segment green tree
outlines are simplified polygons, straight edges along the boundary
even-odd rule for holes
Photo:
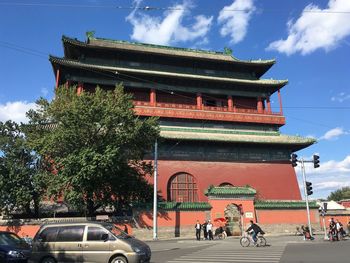
[[[33,215],[31,208],[32,203],[34,207],[34,216],[39,216],[39,204],[43,191],[43,186],[41,178],[44,171],[43,172],[40,165],[40,157],[30,148],[26,145],[26,138],[23,133],[23,126],[11,121],[8,121],[4,123],[0,122],[0,202],[2,210],[7,214],[14,210],[25,213],[28,215]]]
[[[350,199],[350,187],[344,187],[335,191],[331,192],[327,199],[330,200],[339,201],[343,199]]]
[[[159,135],[159,131],[156,118],[139,119],[134,113],[131,95],[125,94],[122,87],[118,86],[113,90],[105,91],[97,87],[94,93],[83,92],[78,95],[75,87],[61,87],[57,89],[55,99],[50,103],[44,99],[37,100],[38,110],[31,110],[28,114],[30,121],[28,127],[28,136],[32,147],[44,157],[46,167],[51,165],[51,169],[56,176],[46,177],[48,197],[58,198],[63,197],[65,201],[77,208],[83,208],[88,215],[93,215],[97,208],[109,206],[120,208],[133,201],[145,202],[151,199],[152,188],[144,177],[150,174],[152,169],[151,163],[146,163],[143,159],[144,155],[151,150],[155,140]]]

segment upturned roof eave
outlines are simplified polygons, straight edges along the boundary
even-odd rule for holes
[[[167,139],[172,139],[188,141],[202,141],[225,142],[237,143],[260,144],[289,145],[292,150],[295,151],[302,149],[316,143],[316,140],[301,138],[294,136],[290,136],[289,141],[287,136],[282,137],[278,136],[268,136],[260,135],[262,136],[244,135],[235,135],[213,134],[203,134],[195,133],[191,134],[189,131],[186,135],[186,132],[169,132],[161,130],[160,134],[162,138]]]
[[[266,72],[275,64],[276,60],[275,59],[261,60],[263,59],[255,60],[241,60],[230,55],[224,54],[223,52],[200,50],[193,49],[187,48],[182,48],[158,45],[149,44],[125,41],[100,38],[88,38],[86,42],[82,42],[75,38],[71,38],[63,35],[62,38],[63,44],[68,43],[78,47],[106,49],[113,49],[130,50],[132,51],[166,55],[172,56],[189,57],[197,59],[201,59],[221,62],[236,63],[243,65],[262,67],[259,71],[260,76]]]
[[[149,75],[155,75],[168,77],[181,78],[193,79],[211,81],[215,81],[233,83],[247,85],[255,85],[269,87],[276,87],[281,88],[287,84],[289,80],[269,80],[265,79],[253,80],[239,79],[219,77],[200,75],[177,73],[161,71],[157,71],[137,69],[118,67],[107,66],[103,66],[92,64],[83,63],[78,61],[62,58],[57,57],[50,55],[49,59],[51,63],[56,63],[62,65],[78,68],[82,68],[98,70],[118,73],[119,72],[133,73]]]

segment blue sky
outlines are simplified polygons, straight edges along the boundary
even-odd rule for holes
[[[11,119],[17,121],[25,121],[25,113],[40,96],[51,99],[53,95],[54,77],[47,55],[64,56],[61,40],[62,34],[85,41],[85,32],[94,30],[97,37],[220,51],[227,47],[231,47],[234,56],[240,59],[269,59],[274,58],[278,61],[263,78],[288,79],[290,83],[281,90],[283,109],[287,124],[280,130],[286,134],[313,137],[317,139],[318,143],[296,154],[309,160],[315,152],[320,155],[321,165],[320,169],[314,169],[310,163],[306,168],[307,177],[313,184],[315,193],[312,198],[325,197],[333,190],[350,185],[350,92],[349,78],[350,72],[349,60],[350,56],[350,0],[299,1],[257,0],[195,0],[153,1],[83,0],[68,1],[50,0],[25,1],[15,0],[10,1],[0,0],[0,121]],[[272,106],[278,112],[278,99],[274,95]],[[296,169],[300,180],[300,164]]]

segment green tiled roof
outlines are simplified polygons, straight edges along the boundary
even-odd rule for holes
[[[159,203],[159,208],[165,210],[209,210],[212,208],[210,204],[206,202],[181,202],[183,203],[177,202],[161,202],[163,203]]]
[[[210,210],[212,207],[209,203],[205,202],[159,202],[157,208],[161,210],[166,210],[170,211],[175,210],[191,211],[200,210]],[[146,204],[136,204],[133,206],[137,208],[152,209],[152,204],[148,203]]]
[[[273,132],[241,131],[226,130],[220,129],[180,128],[172,128],[161,126],[161,137],[168,139],[197,140],[195,141],[217,141],[234,142],[238,142],[270,144],[305,145],[310,145],[316,142],[316,140],[312,138],[307,138],[296,136],[285,135]]]
[[[288,80],[259,79],[255,80],[245,79],[240,79],[224,77],[209,76],[205,75],[200,75],[181,73],[169,72],[165,71],[149,70],[121,67],[107,66],[85,63],[80,62],[75,60],[50,56],[49,59],[52,63],[56,63],[62,65],[78,68],[82,68],[90,70],[100,70],[113,73],[120,72],[145,74],[146,75],[166,76],[167,77],[182,78],[196,80],[216,81],[221,82],[241,84],[257,85],[264,86],[276,86],[281,87],[285,86],[288,82]]]
[[[254,203],[256,209],[295,209],[306,208],[306,204],[305,201],[256,201],[255,204]],[[314,209],[319,207],[319,205],[317,205],[316,201],[310,201],[309,203],[309,207]]]
[[[276,62],[275,59],[265,60],[257,59],[259,60],[240,60],[234,57],[230,54],[226,54],[225,52],[212,51],[187,48],[174,47],[159,45],[141,43],[101,38],[89,37],[86,43],[69,37],[63,36],[62,39],[65,42],[71,43],[80,46],[93,46],[111,48],[116,48],[128,50],[135,50],[145,52],[149,52],[161,54],[173,55],[189,57],[194,57],[203,58],[222,61],[229,61],[244,64],[266,65],[269,66],[273,65]]]
[[[246,130],[241,130],[223,129],[203,128],[188,128],[184,127],[166,126],[161,126],[162,131],[185,131],[199,133],[204,133],[225,134],[231,134],[252,135],[258,135],[267,136],[265,135],[274,136],[279,136],[281,132],[275,131],[260,131],[250,130],[252,131]]]
[[[230,187],[224,186],[226,187],[212,187],[207,190],[205,194],[208,196],[218,196],[237,195],[254,195],[256,194],[256,190],[252,188],[248,187]]]

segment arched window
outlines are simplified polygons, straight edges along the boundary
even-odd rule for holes
[[[168,199],[169,201],[178,202],[197,202],[198,200],[198,196],[197,192],[198,190],[197,185],[193,176],[189,174],[185,173],[178,173],[171,177],[168,184]]]

